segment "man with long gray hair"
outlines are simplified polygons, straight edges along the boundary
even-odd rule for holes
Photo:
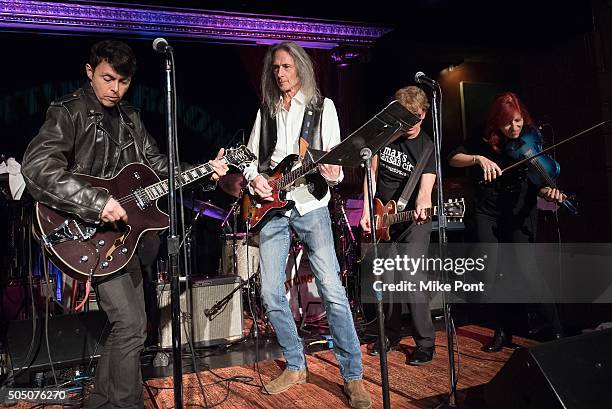
[[[345,291],[339,279],[339,267],[334,248],[328,204],[330,196],[328,186],[338,184],[343,178],[341,167],[332,165],[318,165],[319,173],[298,180],[285,199],[295,201],[294,209],[274,216],[266,222],[260,233],[260,263],[263,301],[270,321],[274,327],[287,364],[286,368],[281,375],[264,386],[262,392],[268,394],[277,394],[285,391],[293,385],[307,383],[308,375],[302,341],[298,334],[285,292],[285,271],[291,239],[291,230],[295,231],[308,250],[308,258],[324,303],[330,330],[334,341],[334,350],[344,381],[344,391],[348,395],[350,408],[371,408],[371,399],[363,384],[362,354]],[[275,167],[290,154],[298,154],[306,144],[314,149],[329,150],[340,142],[339,122],[334,104],[330,99],[322,97],[316,83],[312,61],[303,48],[292,42],[283,42],[270,47],[265,57],[261,80],[262,102],[247,146],[258,158],[257,165],[253,164],[244,171],[251,191],[261,201],[272,200],[273,189],[262,174]]]

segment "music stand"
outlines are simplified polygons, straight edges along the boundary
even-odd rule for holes
[[[395,100],[389,104],[382,110],[367,122],[351,134],[338,145],[322,156],[318,159],[313,155],[317,163],[324,164],[331,164],[349,167],[358,167],[363,165],[364,160],[360,152],[365,148],[369,149],[374,156],[383,147],[388,144],[401,135],[400,131],[405,131],[418,123],[421,119],[404,108],[399,102]]]
[[[366,177],[368,188],[368,198],[370,214],[370,224],[372,233],[373,253],[374,258],[378,258],[376,231],[374,212],[371,167],[372,156],[379,152],[384,146],[390,143],[407,130],[419,122],[420,118],[405,109],[396,99],[330,151],[316,159],[321,152],[312,152],[312,156],[317,164],[331,164],[352,167],[364,166],[366,171]],[[383,407],[386,409],[390,408],[386,345],[382,291],[375,291],[377,303],[377,315],[379,335],[379,345],[382,389],[383,393]]]

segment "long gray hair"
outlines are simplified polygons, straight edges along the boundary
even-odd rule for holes
[[[300,89],[304,95],[306,105],[316,105],[320,103],[322,98],[321,94],[316,82],[312,60],[303,48],[294,42],[282,42],[271,46],[264,57],[264,61],[261,80],[262,103],[270,112],[274,117],[280,111],[281,105],[280,99],[281,95],[273,69],[273,61],[275,52],[281,49],[289,53],[295,62],[298,77],[301,85]]]

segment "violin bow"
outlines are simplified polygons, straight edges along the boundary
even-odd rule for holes
[[[607,123],[612,122],[612,120],[607,120],[597,124],[574,135],[547,148],[542,150],[536,154],[535,154],[530,157],[522,159],[507,167],[502,169],[502,173],[512,169],[519,166],[528,161],[534,158],[542,155],[555,148],[572,140],[589,132],[602,126]]]

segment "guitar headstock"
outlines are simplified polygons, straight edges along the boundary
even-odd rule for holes
[[[238,168],[238,169],[242,170],[251,163],[257,159],[253,153],[252,154],[244,144],[240,146],[235,148],[230,148],[226,150],[224,157],[228,165],[231,165]]]
[[[462,222],[465,212],[465,198],[457,198],[455,199],[450,199],[443,205],[444,209],[444,213],[447,217],[447,221],[452,222]]]

